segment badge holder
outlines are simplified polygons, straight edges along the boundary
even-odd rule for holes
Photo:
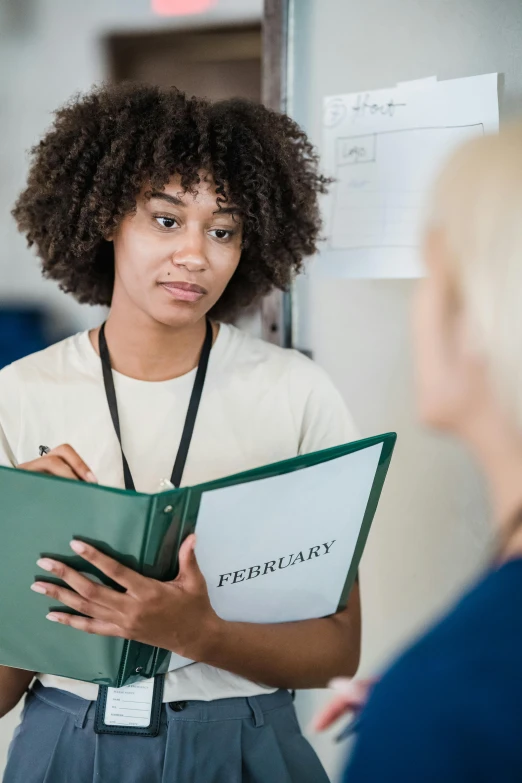
[[[94,730],[97,734],[132,735],[154,737],[158,736],[160,729],[161,712],[163,703],[164,675],[160,675],[153,678],[119,688],[112,688],[105,686],[100,686],[96,706]]]

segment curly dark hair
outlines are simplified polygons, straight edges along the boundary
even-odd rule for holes
[[[124,216],[135,211],[137,196],[146,182],[161,190],[173,175],[179,174],[183,189],[192,193],[199,182],[198,172],[205,170],[215,178],[217,206],[228,200],[238,206],[244,223],[244,240],[240,264],[219,302],[213,308],[212,317],[228,321],[239,311],[275,287],[285,290],[302,265],[303,258],[314,253],[321,225],[317,195],[326,191],[329,180],[319,173],[317,155],[303,131],[288,117],[242,98],[213,103],[186,95],[177,89],[127,83],[118,85],[102,85],[84,96],[78,95],[56,112],[54,124],[39,144],[32,149],[32,162],[26,188],[19,197],[12,213],[30,246],[35,245],[42,262],[44,276],[58,281],[63,291],[73,294],[80,303],[110,305],[114,281],[113,243],[107,240]]]

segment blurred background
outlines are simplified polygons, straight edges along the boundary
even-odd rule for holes
[[[103,315],[99,308],[81,307],[70,297],[60,292],[54,283],[42,280],[37,260],[18,234],[10,212],[17,194],[23,187],[27,169],[27,153],[51,123],[53,111],[77,92],[87,90],[98,81],[140,80],[164,86],[173,84],[189,93],[216,99],[240,96],[259,101],[261,97],[261,36],[262,0],[104,0],[0,0],[0,113],[2,120],[2,140],[0,151],[0,367],[66,336],[99,323]],[[260,329],[254,317],[250,328]]]

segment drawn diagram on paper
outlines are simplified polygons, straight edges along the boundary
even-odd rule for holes
[[[497,74],[440,82],[431,79],[403,84],[396,88],[329,98],[325,100],[323,130],[323,154],[328,173],[336,180],[325,202],[327,242],[317,264],[320,274],[355,277],[411,277],[420,274],[418,250],[426,193],[441,164],[450,151],[470,137],[498,130]]]
[[[450,146],[458,144],[472,134],[484,134],[484,124],[477,124],[463,127],[410,129],[383,132],[357,137],[339,138],[336,144],[336,181],[331,222],[330,248],[385,247],[416,247],[422,205],[423,183],[430,175],[433,161],[438,161]]]

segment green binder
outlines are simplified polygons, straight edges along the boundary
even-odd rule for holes
[[[50,598],[33,593],[29,588],[34,579],[51,581],[55,578],[38,570],[36,560],[40,557],[52,557],[108,583],[107,579],[74,553],[69,546],[70,539],[79,538],[144,575],[161,580],[174,579],[177,572],[177,554],[184,539],[197,528],[202,498],[214,491],[309,469],[378,445],[380,450],[354,552],[346,566],[346,576],[339,592],[338,607],[344,606],[354,581],[394,448],[397,435],[390,433],[281,462],[208,483],[149,495],[0,467],[1,548],[2,566],[0,573],[0,664],[116,687],[166,672],[171,658],[171,652],[132,641],[89,635],[46,620],[44,615],[51,610],[69,611]],[[321,483],[313,488],[320,508]]]

